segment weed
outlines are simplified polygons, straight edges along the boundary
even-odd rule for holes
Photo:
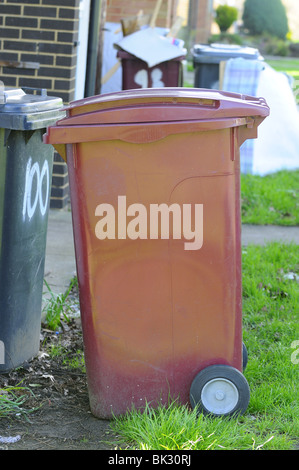
[[[0,418],[9,417],[22,416],[29,420],[28,415],[35,409],[28,409],[24,407],[24,406],[30,395],[33,395],[33,392],[27,387],[23,387],[19,385],[17,386],[0,388]]]
[[[77,278],[73,278],[67,291],[63,294],[55,295],[45,279],[44,282],[50,294],[50,299],[47,300],[46,305],[44,309],[46,313],[45,320],[45,325],[50,329],[54,331],[58,329],[61,325],[62,318],[67,324],[70,320],[70,316],[67,314],[71,312],[71,309],[67,302],[69,295],[74,287],[77,283]]]
[[[85,372],[85,365],[84,354],[82,350],[78,350],[74,351],[65,347],[64,347],[60,343],[56,344],[52,344],[50,348],[50,357],[60,357],[63,365],[67,366],[68,369],[79,369]]]

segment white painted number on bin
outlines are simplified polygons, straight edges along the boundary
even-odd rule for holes
[[[166,87],[165,86],[164,82],[160,79],[162,79],[163,72],[158,68],[156,68],[151,71],[152,88],[162,87]],[[134,77],[134,82],[139,85],[143,88],[148,88],[148,74],[146,70],[142,69],[137,72]]]
[[[39,162],[35,162],[32,166],[32,158],[30,157],[27,164],[26,170],[25,183],[25,187],[23,205],[23,221],[26,217],[26,213],[30,221],[34,214],[38,205],[42,216],[45,215],[47,208],[49,196],[49,187],[50,183],[49,178],[49,167],[48,162],[46,159],[40,172]],[[44,195],[43,193],[43,182],[45,178],[46,184],[46,190]]]

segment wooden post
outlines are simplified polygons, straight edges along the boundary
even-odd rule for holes
[[[162,3],[162,0],[157,0],[155,8],[150,22],[150,27],[154,28],[155,26],[157,17]]]
[[[104,33],[104,29],[106,18],[107,4],[107,0],[101,0],[101,1],[100,23],[99,28],[98,49],[97,62],[96,79],[95,88],[95,95],[100,94],[101,90],[102,78],[101,79],[102,71],[102,57],[103,53]]]

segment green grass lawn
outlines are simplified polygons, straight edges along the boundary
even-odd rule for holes
[[[295,80],[299,80],[299,58],[293,58],[287,57],[289,58],[281,58],[273,60],[266,60],[267,63],[273,68],[278,71],[282,71],[287,73],[292,76]]]
[[[242,221],[244,223],[256,224],[291,225],[299,225],[299,170],[295,171],[281,171],[263,177],[255,175],[241,175],[241,199]]]

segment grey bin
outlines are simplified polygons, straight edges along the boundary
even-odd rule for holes
[[[44,144],[42,140],[46,127],[64,116],[63,103],[60,98],[47,96],[46,92],[42,90],[40,94],[27,93],[21,89],[8,88],[0,91],[0,294],[0,374],[19,366],[33,358],[39,352],[40,330],[45,256],[54,149],[51,145]]]
[[[236,45],[220,44],[215,43],[210,45],[200,44],[194,46],[192,50],[193,63],[195,72],[194,77],[194,87],[198,88],[219,89],[219,78],[220,62],[229,60],[229,59],[242,57],[242,58],[250,60],[264,60],[258,49]]]

